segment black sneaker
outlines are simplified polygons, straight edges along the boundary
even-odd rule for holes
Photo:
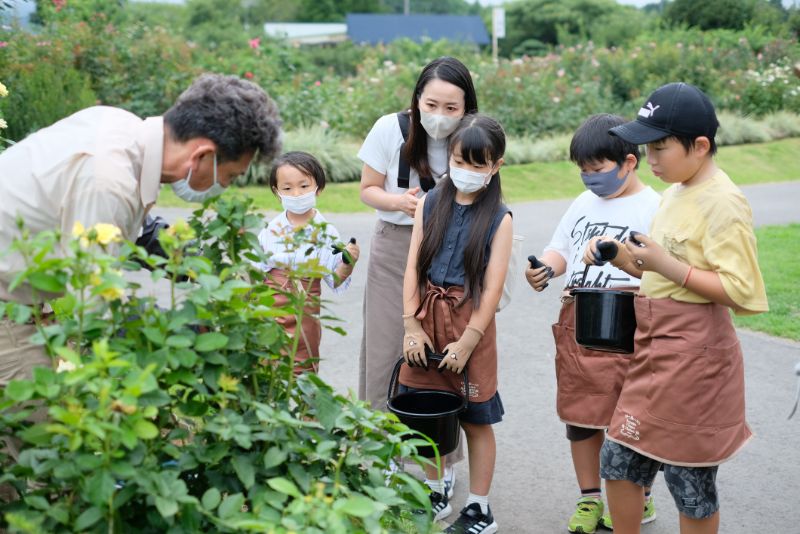
[[[445,531],[446,534],[492,534],[497,532],[498,526],[494,519],[490,509],[488,509],[486,514],[482,513],[479,503],[472,503],[461,510],[459,518],[450,526]]]
[[[437,492],[433,491],[429,495],[431,503],[431,508],[434,522],[448,517],[452,513],[452,509],[449,503],[447,496]],[[424,510],[420,509],[413,512],[416,514],[425,514]]]

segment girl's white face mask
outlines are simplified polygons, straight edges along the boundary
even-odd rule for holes
[[[420,109],[420,120],[423,127],[429,136],[436,140],[444,139],[454,132],[463,116],[456,117],[430,113]]]
[[[317,189],[299,196],[279,195],[283,208],[287,211],[294,214],[299,215],[303,214],[314,208],[316,203],[316,197]]]
[[[478,191],[487,186],[490,181],[494,171],[484,174],[456,167],[451,166],[449,170],[449,176],[455,187],[461,192],[466,194]]]

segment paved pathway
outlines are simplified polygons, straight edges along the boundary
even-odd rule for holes
[[[554,347],[550,327],[557,317],[559,305],[555,286],[541,294],[534,293],[520,276],[512,303],[497,316],[500,361],[500,389],[506,410],[505,420],[496,426],[498,457],[491,497],[492,507],[502,533],[566,533],[566,522],[574,507],[577,491],[564,429],[555,413]],[[735,459],[721,467],[718,479],[722,502],[721,534],[800,532],[800,510],[797,493],[800,482],[800,418],[786,421],[795,387],[793,368],[800,359],[800,344],[740,330],[746,365],[748,419],[757,437]],[[340,391],[357,388],[357,370],[361,331],[361,307],[371,231],[376,217],[372,214],[325,214],[345,237],[356,236],[363,252],[350,289],[340,296],[325,293],[332,315],[340,317],[348,336],[342,337],[326,330],[320,351],[325,355],[320,375]],[[752,204],[756,225],[800,223],[800,182],[752,186],[742,188]],[[513,205],[515,233],[525,236],[523,251],[537,254],[543,249],[569,201],[544,201]],[[643,534],[669,534],[678,532],[678,514],[660,475],[654,489],[659,520],[642,528]],[[456,511],[462,506],[468,490],[466,461],[457,467],[458,482],[453,504]],[[176,216],[180,210],[159,210],[167,217]]]

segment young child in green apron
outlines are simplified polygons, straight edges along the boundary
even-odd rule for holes
[[[630,355],[596,351],[580,347],[575,340],[575,304],[567,289],[579,286],[638,290],[639,277],[594,259],[594,244],[601,239],[612,239],[625,243],[630,231],[647,232],[660,201],[658,193],[642,183],[637,174],[640,158],[639,146],[608,134],[608,129],[625,123],[625,118],[601,113],[590,117],[576,131],[570,143],[570,158],[581,170],[581,177],[587,189],[576,198],[565,213],[539,260],[543,266],[530,266],[525,277],[534,290],[542,291],[553,277],[566,274],[558,322],[552,326],[556,348],[557,414],[565,424],[580,494],[567,526],[568,532],[588,534],[596,532],[598,525],[609,527],[612,521],[603,514],[600,473],[600,450],[617,401],[630,360]],[[655,520],[654,501],[646,488],[646,505],[641,518],[643,523]],[[587,271],[584,257],[591,257]]]
[[[404,327],[403,354],[409,366],[402,366],[400,377],[401,392],[417,389],[451,390],[468,396],[469,407],[458,416],[466,435],[469,454],[470,494],[460,516],[445,532],[479,534],[497,532],[497,525],[489,508],[488,497],[495,465],[496,447],[492,424],[502,421],[503,407],[497,388],[497,357],[495,314],[502,292],[512,248],[512,214],[502,202],[499,168],[503,165],[505,134],[497,121],[483,115],[465,115],[450,139],[449,174],[417,204],[403,288]],[[443,519],[451,513],[442,472],[433,467],[426,467],[426,484],[432,489],[431,502],[435,520]],[[444,371],[427,370],[425,345],[445,356],[439,367]],[[468,386],[464,392],[462,372],[468,363]]]
[[[352,272],[360,252],[358,245],[353,241],[343,246],[348,255],[346,260],[342,250],[334,248],[340,241],[339,233],[333,225],[325,224],[325,246],[315,248],[309,255],[306,246],[296,250],[290,245],[293,233],[309,231],[308,223],[313,222],[319,225],[328,222],[315,207],[317,198],[325,186],[325,173],[317,159],[309,153],[296,151],[283,154],[274,161],[269,181],[272,190],[281,200],[284,211],[269,222],[268,226],[260,232],[258,238],[263,251],[268,254],[267,262],[259,265],[267,274],[267,282],[274,287],[287,290],[290,282],[288,272],[299,264],[315,258],[330,273],[323,277],[328,286],[336,292],[342,292],[350,286]],[[301,281],[303,288],[312,298],[313,302],[306,307],[300,330],[297,330],[296,318],[292,315],[276,319],[291,336],[299,336],[294,369],[296,374],[306,371],[318,372],[319,348],[321,337],[321,327],[319,319],[321,286],[319,278],[308,278]],[[276,293],[276,306],[288,303],[288,296]]]
[[[665,479],[679,511],[681,533],[717,533],[719,528],[719,501],[715,482],[718,465],[732,458],[753,436],[745,420],[743,355],[729,313],[752,314],[768,311],[764,283],[759,269],[750,206],[739,189],[713,160],[718,122],[713,105],[703,91],[684,83],[670,83],[653,92],[634,121],[610,129],[610,133],[634,144],[647,144],[647,161],[656,177],[671,185],[665,192],[649,235],[631,235],[612,263],[629,273],[643,272],[639,296],[635,303],[637,326],[635,350],[601,453],[601,476],[605,479],[614,532],[639,533],[644,487],[650,485],[662,465]]]

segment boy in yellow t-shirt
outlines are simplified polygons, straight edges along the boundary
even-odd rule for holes
[[[741,315],[767,312],[766,294],[758,263],[751,211],[743,194],[713,160],[718,123],[713,105],[702,91],[685,83],[671,83],[656,90],[640,110],[636,120],[608,130],[631,144],[647,144],[647,160],[656,177],[672,185],[663,195],[661,205],[654,218],[649,236],[633,234],[612,263],[630,274],[642,274],[640,292],[635,304],[637,323],[636,348],[601,453],[601,475],[605,480],[615,533],[639,533],[644,487],[649,486],[662,464],[666,483],[679,509],[681,533],[717,533],[719,528],[719,503],[715,481],[717,467],[738,452],[752,436],[745,419],[743,360],[728,308]]]

